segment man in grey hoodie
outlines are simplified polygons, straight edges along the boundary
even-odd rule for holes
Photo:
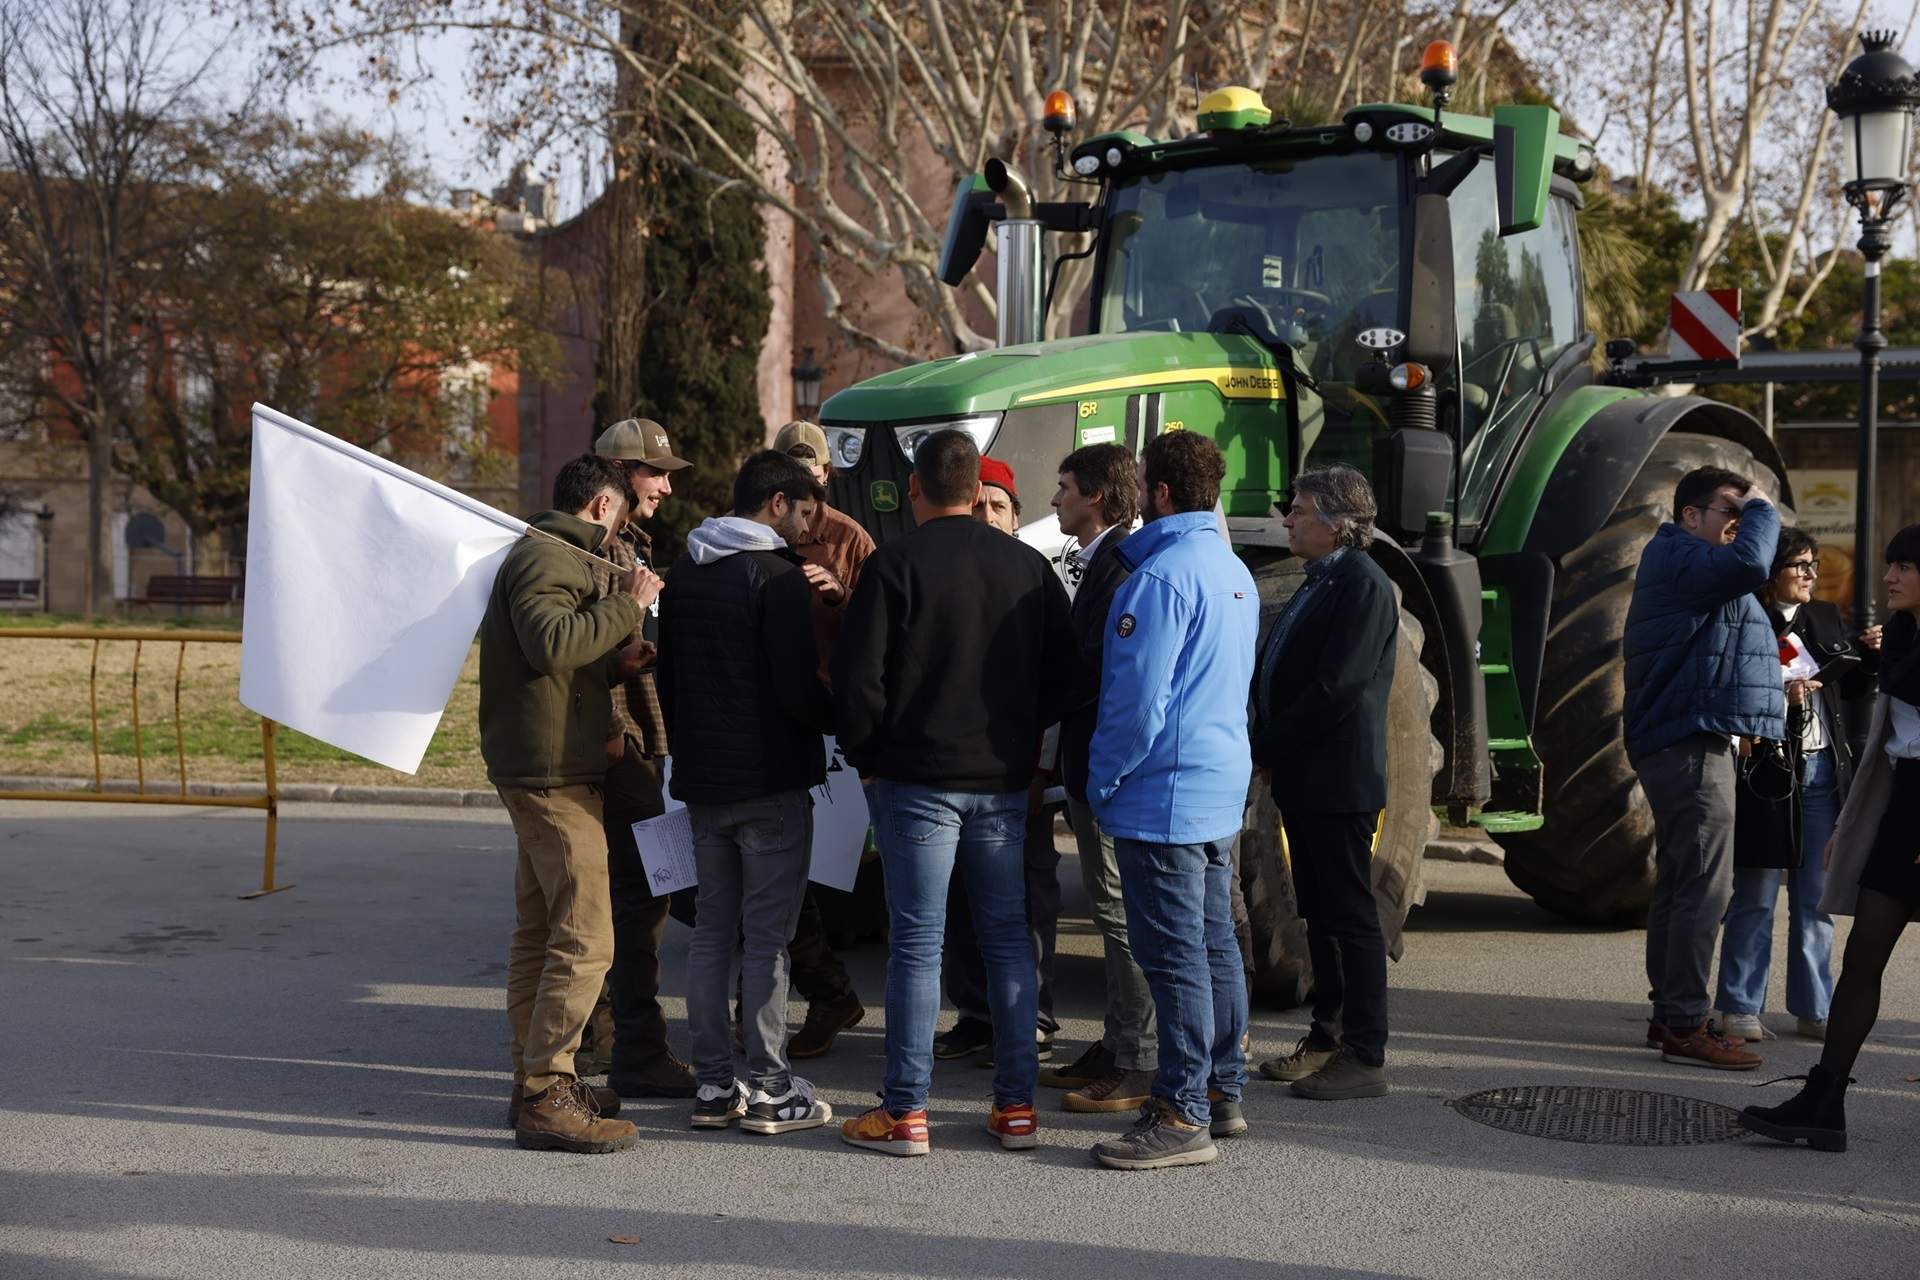
[[[689,537],[662,596],[657,686],[675,754],[670,792],[689,807],[698,877],[697,924],[688,952],[687,1004],[697,1088],[691,1123],[696,1128],[740,1127],[764,1135],[819,1126],[832,1117],[807,1081],[792,1075],[786,1058],[787,952],[807,884],[812,837],[812,787],[825,780],[824,734],[832,730],[832,706],[821,680],[811,612],[812,587],[790,542],[803,536],[825,493],[801,462],[771,450],[750,456],[735,479],[732,515],[706,519]],[[727,1004],[735,947],[741,948],[742,1016],[749,1081],[736,1080]]]

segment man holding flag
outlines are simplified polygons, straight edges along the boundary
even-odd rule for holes
[[[573,1058],[613,956],[613,933],[602,797],[611,714],[609,689],[652,660],[646,643],[626,644],[663,587],[658,576],[637,566],[607,595],[595,590],[591,553],[622,527],[635,498],[625,474],[615,462],[589,454],[569,462],[556,477],[553,507],[530,520],[530,534],[509,551],[494,582],[480,630],[480,736],[488,774],[501,796],[517,834],[516,924],[508,959],[508,1005],[516,1083],[510,1111],[520,1147],[595,1154],[632,1147],[636,1131],[630,1123],[603,1118],[618,1111],[618,1095],[580,1082]]]

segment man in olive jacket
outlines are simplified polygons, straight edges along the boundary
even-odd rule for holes
[[[479,724],[483,757],[517,836],[516,923],[509,954],[507,1002],[516,1082],[509,1110],[520,1147],[587,1153],[631,1147],[633,1125],[600,1117],[618,1110],[618,1097],[580,1084],[573,1057],[612,958],[612,925],[601,793],[611,715],[609,689],[652,659],[644,644],[622,648],[661,589],[659,577],[638,567],[607,596],[597,593],[587,557],[625,520],[632,490],[614,462],[588,454],[565,465],[555,481],[554,508],[532,518],[532,532],[509,551],[496,578],[481,629]]]

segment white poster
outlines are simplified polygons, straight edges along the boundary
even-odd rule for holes
[[[851,892],[858,874],[870,820],[865,795],[856,771],[844,760],[833,736],[826,736],[827,773],[822,785],[812,788],[814,829],[809,875],[811,882]],[[666,815],[634,824],[633,829],[650,879],[655,876],[655,864],[647,861],[648,845],[642,841],[642,829],[667,822],[686,807],[670,794],[672,768],[670,756],[663,771],[663,788],[666,792]],[[669,866],[663,836],[649,833],[662,867]],[[690,854],[684,883],[675,883],[675,889],[695,883]],[[672,892],[655,884],[654,893]],[[678,872],[668,872],[668,879],[677,879]],[[687,822],[683,812],[676,820],[683,824]]]
[[[416,772],[467,656],[501,562],[526,529],[525,523],[258,403],[254,408],[240,697],[249,710],[406,774]]]
[[[657,898],[695,885],[697,881],[690,816],[684,805],[671,802],[667,812],[658,817],[633,823],[632,830],[651,892]]]

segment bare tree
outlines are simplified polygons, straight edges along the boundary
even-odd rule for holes
[[[497,139],[517,145],[573,127],[602,148],[608,136],[655,151],[715,186],[734,184],[791,220],[812,260],[826,318],[851,344],[897,362],[990,345],[994,299],[982,284],[949,290],[935,278],[948,192],[992,156],[1007,160],[1028,178],[1039,200],[1073,199],[1079,188],[1057,175],[1042,117],[1048,91],[1066,89],[1079,105],[1079,136],[1123,128],[1162,138],[1189,132],[1202,94],[1227,82],[1248,85],[1279,106],[1331,113],[1349,104],[1361,86],[1390,98],[1410,92],[1402,57],[1423,31],[1442,34],[1445,15],[1410,12],[1404,0],[1306,0],[1303,19],[1298,0],[816,0],[361,0],[349,9],[315,0],[251,0],[277,22],[292,75],[308,75],[317,52],[349,44],[368,52],[362,66],[387,86],[401,86],[413,73],[410,43],[425,33],[480,32],[473,81],[492,103],[488,124]],[[848,296],[857,284],[889,273],[929,324],[925,342],[868,325]],[[742,104],[759,130],[759,146],[730,148],[687,107],[704,94],[721,94]],[[1084,258],[1063,266],[1049,323],[1059,332],[1090,277]],[[1490,51],[1515,0],[1469,23],[1476,49]],[[694,122],[677,132],[649,126],[665,113]]]
[[[90,616],[109,603],[112,587],[105,498],[115,443],[137,412],[141,360],[139,339],[148,275],[183,248],[182,227],[164,214],[210,158],[204,136],[179,126],[214,55],[193,57],[182,40],[186,25],[157,0],[13,0],[0,14],[0,259],[0,292],[8,310],[0,329],[0,363],[25,380],[11,390],[20,403],[49,407],[82,438],[87,450],[89,513],[85,596]]]

